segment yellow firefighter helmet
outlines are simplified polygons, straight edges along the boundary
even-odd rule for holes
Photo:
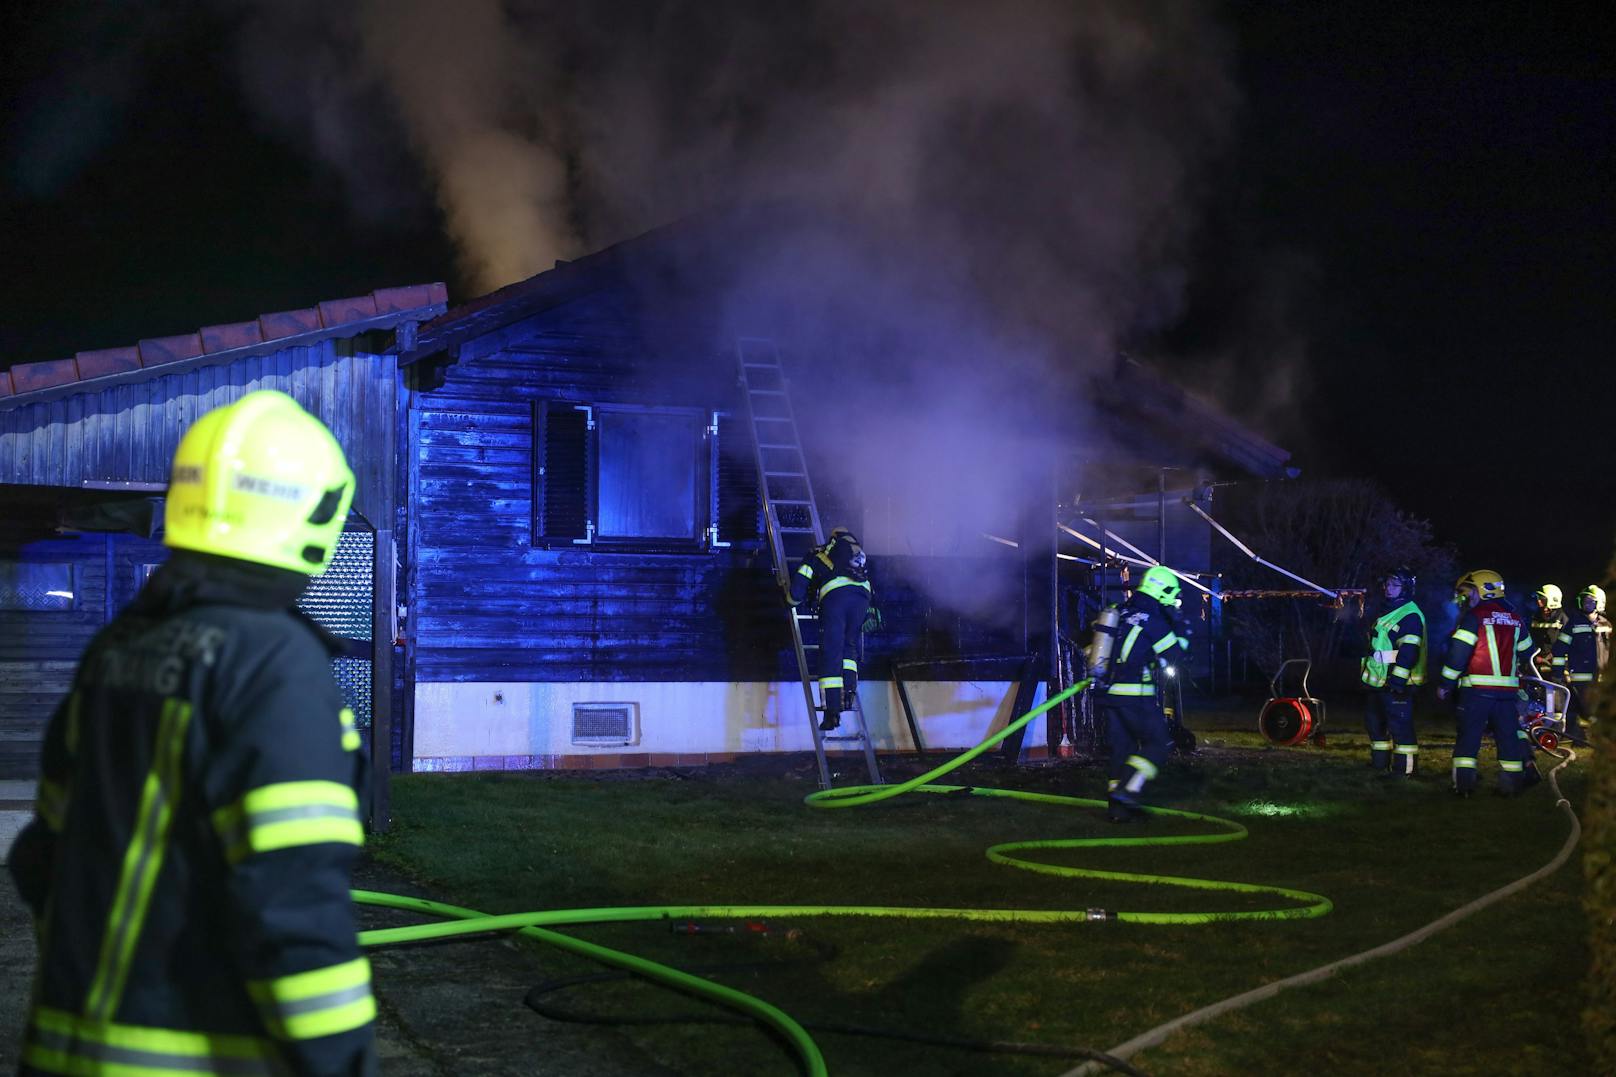
[[[353,497],[355,480],[339,444],[323,423],[282,392],[262,389],[204,414],[185,432],[175,453],[165,511],[165,544],[170,547],[234,558],[312,575],[323,572],[332,558]]]
[[[1153,598],[1166,607],[1178,606],[1181,587],[1179,578],[1169,569],[1159,565],[1152,567],[1146,571],[1138,587],[1140,592]]]
[[[1470,588],[1475,592],[1478,602],[1504,598],[1505,592],[1505,584],[1501,574],[1491,570],[1475,570],[1464,575],[1456,582],[1455,589],[1457,599],[1461,605],[1467,604],[1466,588]]]

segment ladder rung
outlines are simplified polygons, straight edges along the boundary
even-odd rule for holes
[[[762,473],[765,477],[776,478],[776,477],[783,478],[789,477],[806,478],[806,472],[798,471],[766,471]]]
[[[773,390],[750,388],[749,386],[748,392],[752,395],[787,396],[786,392],[782,390]]]
[[[798,499],[770,499],[771,506],[788,505],[812,505],[813,501]]]
[[[770,369],[779,369],[781,365],[778,360],[771,362],[743,361],[742,365],[746,367]]]
[[[809,528],[800,528],[780,527],[777,529],[779,533],[802,534],[813,534],[815,529]]]
[[[800,451],[800,446],[794,442],[792,443],[759,443],[758,447],[762,449],[787,449]]]

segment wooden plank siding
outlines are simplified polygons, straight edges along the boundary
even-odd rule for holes
[[[370,522],[391,515],[392,402],[396,360],[391,356],[354,352],[350,341],[326,340],[314,345],[247,357],[230,364],[198,368],[57,399],[0,410],[0,484],[78,487],[88,481],[166,484],[171,457],[182,433],[201,414],[256,389],[274,388],[288,393],[330,427],[348,455],[357,477],[355,506]]]
[[[0,778],[34,777],[46,720],[68,690],[76,663],[96,632],[133,598],[139,587],[141,565],[161,563],[167,551],[154,540],[119,534],[89,534],[17,544],[5,541],[0,527],[0,556],[10,560],[73,564],[78,606],[70,611],[34,611],[0,610]]]
[[[733,354],[693,332],[659,333],[654,347],[613,317],[609,301],[582,301],[473,340],[443,369],[441,386],[412,394],[407,452],[412,682],[777,681],[797,677],[788,622],[768,557],[758,544],[694,553],[608,551],[596,546],[547,549],[533,543],[534,403],[550,399],[590,405],[625,404],[741,412]],[[956,654],[1019,654],[1027,648],[1024,567],[1019,554],[968,561],[915,558],[873,559],[872,566],[888,628],[869,640],[868,670],[886,676],[892,660]],[[969,573],[973,581],[999,577],[1010,606],[973,618],[951,611],[938,597],[959,585],[948,573]]]

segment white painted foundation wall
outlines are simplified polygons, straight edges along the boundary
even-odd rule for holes
[[[501,768],[494,759],[615,754],[728,754],[809,751],[813,746],[801,685],[797,682],[721,682],[541,683],[460,682],[416,684],[414,755],[417,770],[466,769]],[[1011,722],[1017,685],[1000,681],[926,681],[907,684],[926,750],[968,749]],[[621,747],[572,742],[572,703],[637,703],[637,726],[633,743]],[[894,684],[888,680],[860,683],[859,694],[877,751],[908,750],[915,746]],[[1046,743],[1043,715],[1026,728],[1023,751],[1041,751]],[[1033,705],[1044,700],[1047,687],[1040,683]],[[834,747],[850,749],[850,742],[833,742]],[[509,767],[546,765],[510,762]]]

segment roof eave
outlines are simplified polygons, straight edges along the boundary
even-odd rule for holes
[[[270,354],[294,347],[310,346],[330,339],[345,339],[371,331],[392,329],[404,323],[418,323],[442,314],[446,308],[445,302],[393,312],[253,344],[166,362],[156,366],[118,372],[0,397],[0,411],[77,395],[97,392],[120,385],[150,380],[165,375],[232,363],[241,359]]]

